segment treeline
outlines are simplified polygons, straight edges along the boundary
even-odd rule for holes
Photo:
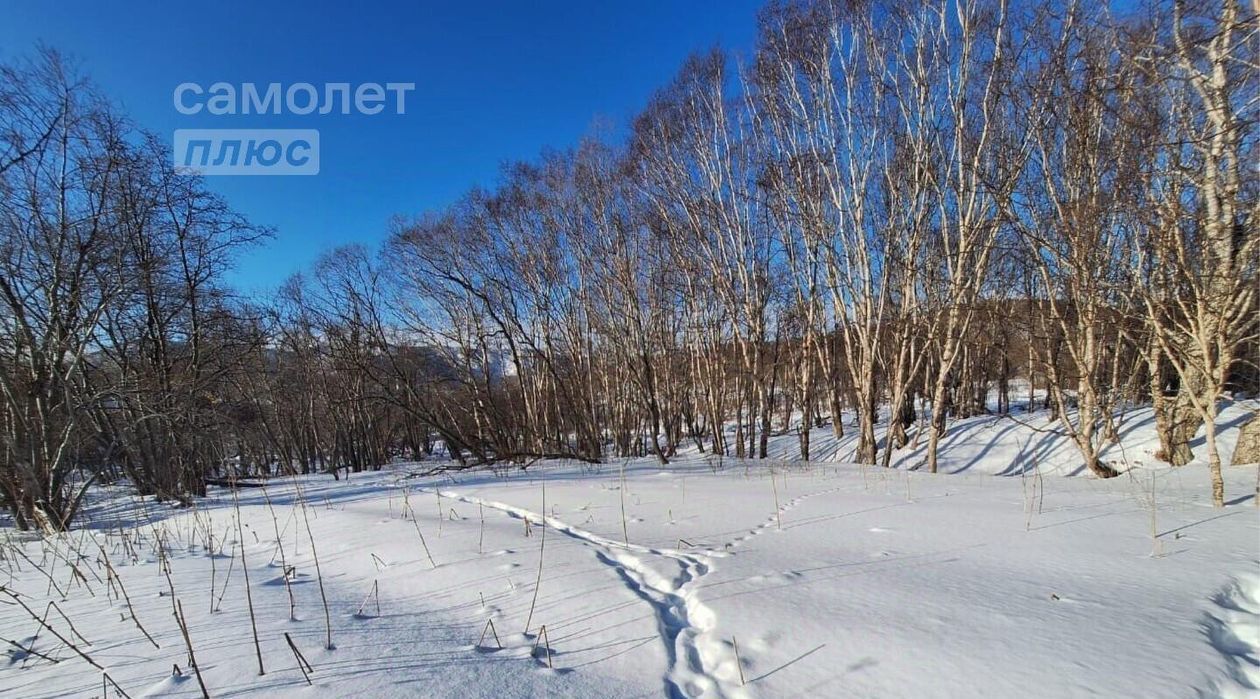
[[[0,494],[18,526],[65,527],[90,477],[126,475],[144,492],[180,499],[203,491],[206,476],[371,469],[395,458],[439,453],[463,464],[653,455],[665,463],[681,448],[764,458],[771,435],[794,433],[807,460],[812,426],[856,431],[856,460],[887,465],[894,451],[919,442],[931,471],[950,419],[1039,400],[1099,477],[1117,473],[1098,454],[1116,437],[1118,412],[1139,402],[1154,404],[1164,460],[1187,464],[1192,437],[1204,426],[1215,502],[1224,501],[1215,417],[1224,392],[1256,390],[1260,192],[1256,166],[1258,26],[1254,10],[1235,0],[1151,2],[1120,18],[1089,2],[1054,8],[995,0],[776,2],[762,10],[755,52],[741,61],[715,51],[692,57],[614,143],[597,140],[506,168],[496,188],[472,191],[446,210],[396,222],[379,256],[355,246],[333,252],[266,301],[236,299],[220,280],[235,251],[268,234],[238,217],[193,176],[171,170],[167,151],[62,71],[55,55],[5,69],[0,105],[0,375],[4,397]]]

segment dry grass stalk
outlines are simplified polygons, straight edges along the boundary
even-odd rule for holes
[[[262,488],[265,501],[269,509],[273,522],[273,527],[276,538],[277,550],[281,560],[282,576],[289,601],[289,620],[295,620],[295,599],[293,594],[290,576],[290,567],[287,563],[286,553],[284,548],[282,535],[278,523],[278,519],[266,487]]]
[[[189,664],[193,669],[204,699],[211,699],[199,670],[184,614],[182,610],[182,604],[177,600],[175,600],[176,609],[175,614],[181,633],[185,642],[188,655]]]
[[[542,533],[540,537],[539,562],[535,586],[525,627],[525,634],[529,630],[539,593],[543,571],[545,543],[547,527],[543,521]],[[546,490],[545,486],[546,482],[545,477],[542,481],[542,512],[546,513]],[[528,522],[528,516],[525,521]]]
[[[233,489],[233,501],[236,517],[238,536],[241,541],[240,547],[245,590],[249,615],[251,623],[251,628],[258,664],[260,676],[265,675],[265,671],[256,624],[255,614],[252,602],[252,593],[250,585],[245,544],[243,540],[242,525],[238,495],[236,489]]]
[[[51,657],[20,644],[12,640],[0,638],[2,640],[6,643],[18,649],[28,655],[32,655],[49,661],[55,664],[60,662],[60,659]]]
[[[72,650],[90,664],[100,670],[104,669],[74,643],[63,636],[37,615],[23,602],[18,594],[0,585],[0,592],[8,596],[24,609],[32,619],[36,620],[42,627],[47,629],[51,633],[60,641]]]
[[[547,664],[549,669],[554,669],[552,659],[552,655],[546,626],[545,624],[540,627],[539,635],[536,638],[532,652],[536,653],[539,643],[542,642],[546,652]]]
[[[330,650],[334,649],[331,638],[331,620],[323,581],[314,539],[311,530],[305,502],[303,498],[301,504],[304,523],[312,549],[312,556],[316,571],[318,585],[326,623],[326,649]],[[299,499],[302,493],[299,489]]]
[[[363,615],[363,611],[370,599],[371,600],[375,600],[375,606],[376,616],[379,617],[381,613],[380,611],[379,596],[379,584],[377,580],[374,579],[372,588],[361,604],[355,615],[362,617]]]
[[[102,697],[108,697],[108,687],[112,686],[116,693],[127,699],[130,699],[130,695],[124,690],[106,673],[102,673]]]
[[[496,641],[498,648],[502,649],[503,647],[495,629],[492,619],[488,618],[487,623],[482,632],[477,645],[482,647],[488,629],[493,635]]]
[[[410,504],[408,503],[405,505],[410,512],[412,521],[423,548],[432,568],[436,569],[437,566],[432,556],[424,536],[422,532],[417,518],[411,508]]]
[[[291,638],[288,632],[284,632],[284,636],[288,645],[293,653],[298,663],[299,670],[301,671],[308,685],[312,685],[309,674],[313,672],[313,668],[301,653],[294,642]]]
[[[102,561],[106,568],[107,578],[110,582],[112,589],[112,582],[117,581],[119,590],[124,601],[127,607],[129,616],[137,628],[154,647],[157,650],[160,646],[140,623],[126,589],[117,573],[114,569],[104,548],[98,543],[98,547],[101,553]]]
[[[778,496],[777,487],[773,466],[770,466],[770,480],[772,484],[772,489],[774,498],[776,521],[776,528],[781,531],[781,509]]]

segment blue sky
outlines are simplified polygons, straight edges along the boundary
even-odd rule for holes
[[[0,61],[28,55],[40,41],[77,59],[85,72],[140,125],[169,137],[175,128],[315,128],[321,131],[321,173],[313,177],[211,177],[208,183],[255,222],[276,227],[276,239],[243,255],[230,282],[245,292],[266,292],[328,250],[347,242],[379,243],[391,217],[445,206],[473,185],[492,185],[504,161],[534,158],[544,147],[569,147],[601,121],[624,126],[655,89],[667,83],[688,53],[715,45],[746,53],[753,41],[758,0],[639,0],[635,2],[400,2],[395,4],[308,2],[293,10],[257,0],[202,3],[206,10],[181,3],[4,0],[0,2]],[[208,85],[217,81],[237,83],[415,82],[405,114],[298,116],[185,116],[174,110],[172,92],[182,81]]]

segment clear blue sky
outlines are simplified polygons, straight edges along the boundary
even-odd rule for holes
[[[244,254],[231,281],[243,291],[264,293],[332,247],[351,242],[378,243],[391,217],[445,206],[474,184],[493,185],[503,161],[534,158],[543,148],[571,146],[601,119],[624,126],[655,89],[667,83],[688,53],[715,45],[746,53],[753,41],[758,0],[637,0],[633,2],[486,2],[295,2],[290,10],[260,0],[206,3],[66,1],[0,0],[0,61],[29,55],[39,41],[78,59],[83,70],[140,125],[170,137],[175,128],[315,128],[321,131],[321,173],[313,177],[212,177],[209,184],[255,222],[276,227],[278,236],[264,247]],[[185,81],[242,83],[415,82],[405,115],[245,116],[180,115],[172,104],[173,87]]]

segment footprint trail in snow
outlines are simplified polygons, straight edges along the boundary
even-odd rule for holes
[[[1260,577],[1251,573],[1239,576],[1212,598],[1213,606],[1204,624],[1204,630],[1212,646],[1227,659],[1230,678],[1216,683],[1214,696],[1230,699],[1246,697],[1254,698],[1260,696]]]
[[[673,699],[740,699],[746,695],[739,683],[739,670],[736,657],[729,643],[715,637],[716,615],[695,594],[698,581],[712,570],[706,559],[727,556],[721,551],[654,548],[616,541],[571,525],[556,518],[504,503],[442,490],[440,496],[503,512],[515,518],[544,523],[548,528],[577,540],[594,549],[597,560],[616,571],[627,588],[653,608],[659,631],[666,648],[668,667],[664,677],[666,694]],[[661,574],[647,560],[665,561],[678,572],[671,577]]]

